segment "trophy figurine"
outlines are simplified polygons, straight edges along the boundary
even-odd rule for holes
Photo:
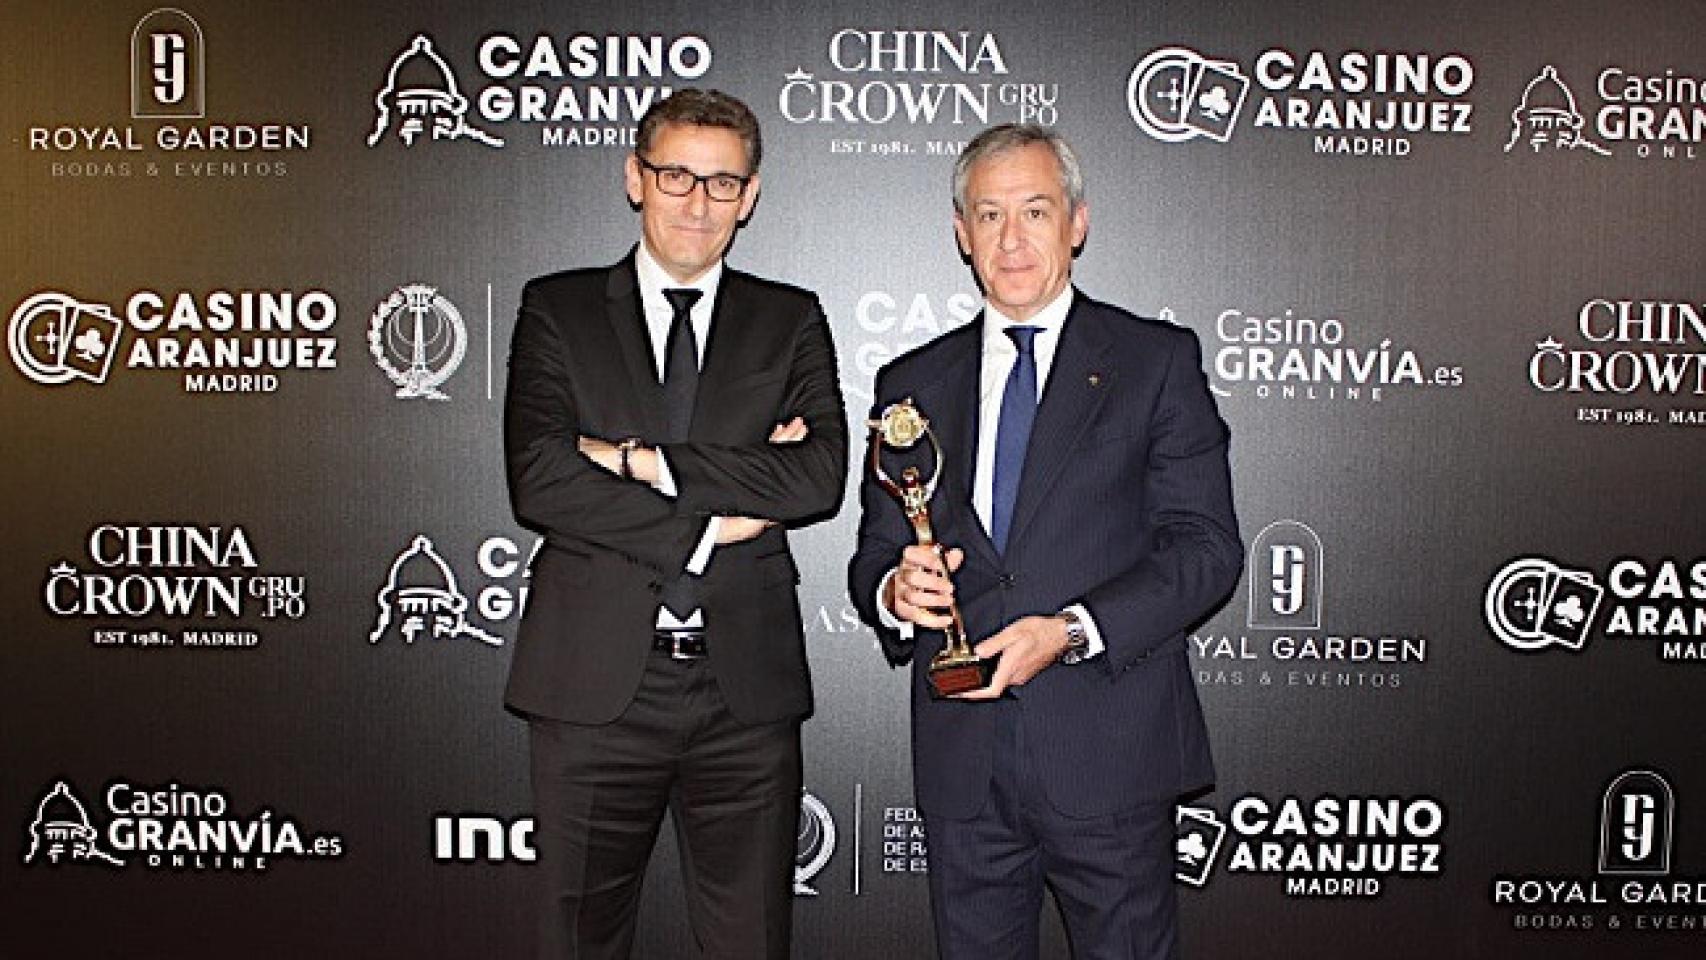
[[[934,538],[928,505],[942,472],[943,462],[942,448],[919,409],[908,398],[886,408],[878,420],[871,421],[870,466],[878,482],[899,501],[920,545],[931,548],[942,562],[942,570],[948,570],[942,547]],[[968,642],[958,606],[950,602],[946,612],[952,621],[944,628],[945,646],[931,661],[928,668],[928,678],[933,695],[941,699],[987,686],[994,672],[996,659],[980,659]],[[881,462],[881,450],[885,446],[904,451],[913,449],[920,440],[928,440],[934,451],[934,471],[928,480],[924,479],[918,467],[910,465],[901,470],[898,482],[885,471]]]

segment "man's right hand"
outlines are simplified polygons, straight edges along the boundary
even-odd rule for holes
[[[960,548],[949,548],[939,557],[935,548],[913,545],[905,548],[895,575],[889,578],[883,601],[888,610],[898,619],[929,629],[943,629],[953,621],[947,610],[954,596],[954,586],[948,575],[959,568],[965,556]]]
[[[777,521],[741,516],[726,516],[721,519],[716,544],[722,546],[745,542],[757,537],[770,527],[775,525]],[[809,434],[809,428],[802,417],[795,417],[789,421],[775,425],[767,441],[773,444],[797,443],[806,439]]]

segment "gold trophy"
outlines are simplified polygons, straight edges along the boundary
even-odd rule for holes
[[[870,463],[874,475],[883,488],[898,499],[915,533],[918,544],[932,549],[947,570],[943,549],[933,536],[928,505],[942,473],[943,461],[942,447],[929,427],[929,423],[909,397],[886,408],[880,419],[867,422],[871,430]],[[938,699],[988,686],[994,671],[997,659],[980,659],[966,639],[964,625],[956,604],[950,603],[946,611],[952,622],[944,628],[945,646],[931,661],[928,668],[928,679],[933,693]],[[903,469],[897,483],[883,468],[879,451],[885,446],[904,451],[913,449],[920,440],[928,440],[934,451],[935,468],[931,478],[924,480],[918,467],[909,465]]]

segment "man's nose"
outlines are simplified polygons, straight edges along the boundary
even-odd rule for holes
[[[684,198],[688,212],[696,218],[706,216],[711,202],[708,192],[708,181],[701,180],[696,182],[685,198]]]

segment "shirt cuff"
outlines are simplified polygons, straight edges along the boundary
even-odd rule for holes
[[[890,583],[897,573],[899,568],[891,568],[879,583],[876,594],[876,607],[880,624],[884,627],[898,632],[903,640],[912,641],[915,627],[911,622],[901,620],[894,616],[883,601]]]
[[[657,447],[655,451],[657,459],[657,480],[650,485],[660,494],[666,497],[674,498],[677,494],[677,489],[665,455],[661,447]],[[715,538],[711,537],[713,544]],[[709,554],[707,550],[707,559]]]
[[[721,516],[711,516],[708,520],[705,530],[698,545],[685,566],[685,572],[694,576],[702,576],[710,561],[716,544],[722,520]]]
[[[1105,651],[1105,646],[1096,623],[1086,607],[1081,604],[1073,604],[1061,612],[1074,614],[1084,628],[1087,642],[1083,658],[1087,659],[1098,656]]]

